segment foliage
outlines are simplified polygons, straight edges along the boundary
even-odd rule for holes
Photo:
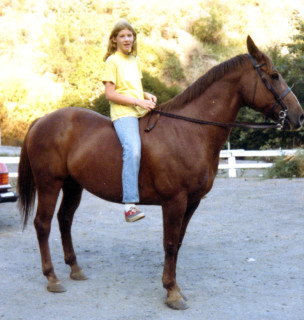
[[[301,60],[300,57],[303,56],[304,52],[304,25],[303,21],[300,16],[299,12],[294,12],[294,18],[293,18],[295,22],[297,33],[294,35],[292,37],[293,42],[287,44],[290,54],[295,56],[297,61]],[[302,60],[302,64],[303,66],[303,62]]]
[[[223,26],[225,22],[221,13],[223,12],[223,8],[219,6],[215,2],[210,9],[208,16],[204,17],[201,17],[193,22],[191,26],[191,32],[199,41],[211,44],[220,44],[223,39]]]
[[[234,0],[228,5],[222,0],[187,0],[187,6],[183,0],[170,1],[158,0],[151,1],[123,0],[3,0],[0,4],[0,114],[2,143],[20,143],[29,124],[36,118],[56,109],[71,105],[89,108],[108,115],[109,106],[103,95],[104,91],[102,80],[104,65],[103,58],[107,44],[107,38],[112,27],[117,20],[123,17],[129,20],[138,33],[139,55],[144,73],[143,83],[146,90],[156,94],[160,103],[170,99],[216,64],[235,55],[246,51],[245,39],[248,34],[252,35],[259,47],[263,49],[269,43],[269,51],[276,65],[299,98],[304,104],[303,67],[304,29],[300,14],[294,14],[291,22],[292,5],[289,0],[281,0],[274,13],[271,2],[251,0]],[[232,131],[230,139],[232,146],[257,149],[269,146],[274,147],[300,146],[303,142],[303,131],[294,134],[271,131],[259,132],[237,130]],[[238,116],[240,121],[244,118],[250,120],[261,119],[252,111],[245,111]],[[284,32],[277,33],[278,22]],[[289,54],[283,54],[282,47],[287,48]],[[288,40],[288,34],[293,36]]]
[[[28,74],[25,76],[17,74],[12,74],[11,77],[7,77],[4,81],[0,77],[0,121],[2,144],[19,145],[22,141],[28,125],[36,118],[40,117],[56,108],[56,104],[61,93],[60,87],[59,87],[52,83],[46,78],[42,78],[38,77],[34,74]]]
[[[161,81],[156,77],[151,76],[148,72],[143,72],[143,77],[142,81],[144,90],[153,94],[157,96],[158,100],[159,105],[160,104],[169,100],[181,92],[181,91],[180,87],[176,86],[177,85],[169,87],[165,84],[165,83]]]
[[[295,24],[295,28],[299,32],[290,39],[293,41],[274,46],[273,48],[269,48],[268,52],[274,63],[274,64],[278,66],[280,72],[295,94],[298,98],[301,104],[304,104],[304,59],[303,60],[304,52],[304,19],[303,21],[296,12],[293,19]],[[284,47],[287,52],[283,55]]]
[[[184,71],[179,60],[177,56],[174,52],[164,51],[162,51],[160,59],[163,61],[162,66],[162,73],[163,77],[171,82],[176,83],[180,81],[185,80],[185,76]]]
[[[105,94],[102,94],[102,95],[94,99],[91,104],[90,109],[104,115],[108,117],[110,117],[110,105],[108,100],[106,99]]]
[[[266,175],[267,178],[303,178],[304,176],[304,151],[299,150],[295,155],[296,156],[283,157],[285,156],[280,157],[275,161],[274,165],[267,170]]]
[[[67,100],[71,100],[71,104],[79,106],[83,106],[87,105],[89,100],[95,98],[99,94],[103,87],[102,82],[102,78],[104,66],[103,57],[105,53],[105,49],[103,43],[103,38],[107,32],[104,24],[99,18],[98,14],[89,5],[85,6],[81,2],[73,3],[73,7],[63,3],[54,1],[56,2],[49,2],[50,10],[56,13],[45,26],[44,37],[47,33],[48,42],[42,42],[42,49],[46,54],[42,62],[48,68],[47,70],[56,76],[57,80],[65,84],[65,93],[62,100],[62,106],[67,105]]]

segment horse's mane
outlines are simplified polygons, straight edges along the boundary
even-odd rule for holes
[[[161,109],[164,110],[169,111],[173,109],[178,109],[185,105],[186,103],[190,102],[198,97],[214,82],[218,80],[228,73],[235,70],[245,62],[249,59],[247,54],[242,54],[223,62],[209,70],[206,74],[202,76],[198,79],[181,93],[165,103],[161,104]]]

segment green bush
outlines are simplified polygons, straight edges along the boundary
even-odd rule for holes
[[[158,103],[160,104],[169,100],[181,92],[181,88],[177,86],[173,86],[169,87],[163,82],[161,81],[156,77],[151,76],[149,73],[144,71],[143,74],[143,78],[142,80],[144,91],[148,92],[155,95],[157,98]]]
[[[162,50],[159,55],[160,55],[160,59],[163,63],[162,64],[162,75],[168,82],[172,83],[180,81],[185,80],[185,76],[184,71],[179,59],[175,53],[166,50]]]
[[[199,41],[211,44],[218,44],[222,42],[223,36],[223,27],[224,23],[221,12],[223,8],[220,8],[215,5],[210,9],[209,16],[200,18],[194,21],[190,29],[192,35],[196,37]]]
[[[110,117],[110,105],[108,100],[106,99],[105,94],[102,94],[101,96],[93,100],[92,105],[91,103],[90,109],[108,117]]]
[[[275,161],[274,165],[267,170],[266,175],[267,178],[303,178],[304,176],[304,151],[298,151],[295,156],[291,156],[287,157],[282,156]]]

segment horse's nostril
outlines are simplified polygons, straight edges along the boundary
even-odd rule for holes
[[[300,125],[301,127],[304,123],[304,115],[303,113],[300,117]]]

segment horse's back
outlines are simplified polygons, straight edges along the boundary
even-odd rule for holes
[[[90,110],[79,108],[70,107],[55,111],[39,119],[29,130],[26,140],[26,144],[34,173],[37,176],[42,174],[50,179],[60,179],[64,180],[67,176],[71,176],[85,188],[92,192],[104,198],[103,193],[107,194],[104,189],[100,190],[99,183],[105,186],[110,184],[111,180],[120,185],[121,173],[121,147],[110,119]],[[108,189],[111,196],[118,192]]]
[[[72,107],[64,108],[48,114],[35,121],[29,130],[28,134],[34,139],[38,136],[43,140],[43,145],[56,142],[57,139],[62,141],[63,138],[68,139],[68,135],[75,138],[77,135],[81,136],[85,132],[93,133],[100,128],[107,128],[111,130],[112,127],[110,119],[88,109]]]
[[[92,141],[92,138],[98,135],[106,134],[110,137],[114,138],[114,131],[112,127],[110,119],[92,111],[82,108],[68,107],[53,112],[42,117],[31,126],[27,135],[27,147],[31,150],[42,153],[59,153],[63,156],[67,157],[69,152],[76,149],[82,149]]]

